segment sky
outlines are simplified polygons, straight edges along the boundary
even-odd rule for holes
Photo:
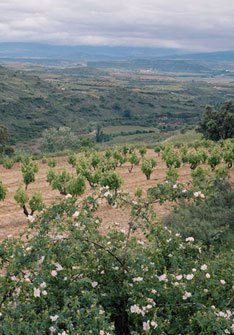
[[[173,48],[185,50],[203,51],[234,50],[234,0],[0,0],[0,42],[39,42],[52,44],[73,45],[98,45]]]

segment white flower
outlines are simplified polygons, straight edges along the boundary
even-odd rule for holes
[[[33,215],[28,215],[28,217],[27,217],[30,222],[33,223],[35,221],[35,217],[31,216]]]
[[[184,277],[182,275],[178,275],[175,277],[177,280],[180,280]]]
[[[49,328],[49,329],[51,333],[55,333],[56,332],[56,328],[52,326]]]
[[[188,237],[188,239],[187,237],[185,241],[188,242],[194,242],[194,238],[192,237]]]
[[[36,297],[40,297],[41,292],[39,288],[34,288],[34,295],[35,299]]]
[[[38,262],[40,265],[44,262],[45,256],[42,256],[39,260]]]
[[[135,277],[137,278],[133,278],[133,282],[142,282],[143,280],[143,278],[141,277]]]
[[[40,288],[44,289],[45,287],[46,289],[46,283],[44,282],[40,284]]]
[[[156,294],[158,292],[154,289],[152,289],[151,292],[152,294]]]
[[[177,189],[177,184],[174,184],[173,187],[173,189]]]
[[[226,284],[225,280],[220,280],[220,282],[223,286],[224,285]]]
[[[208,268],[206,264],[203,264],[200,269],[203,271],[207,270],[207,268]]]
[[[63,333],[58,333],[58,335],[67,335],[69,334],[65,331],[61,332]]]
[[[209,278],[211,277],[209,273],[205,273],[207,274],[205,275],[207,279],[211,279]]]
[[[67,194],[65,197],[65,199],[69,199],[73,197],[72,196],[71,194]]]
[[[164,274],[158,277],[159,281],[163,281],[168,282],[167,276],[168,275]]]
[[[186,300],[192,296],[193,295],[189,292],[185,291],[184,295],[182,297],[183,300]]]
[[[149,303],[146,307],[147,310],[148,308],[148,310],[152,308],[153,306],[150,304]]]
[[[95,281],[91,283],[91,286],[94,288],[99,284]]]
[[[148,320],[147,322],[143,322],[143,330],[146,331],[150,330],[150,323]]]
[[[50,318],[52,322],[56,322],[58,320],[59,316],[57,315],[53,315],[55,316],[50,316]]]
[[[104,197],[106,197],[111,196],[111,192],[109,191],[108,191],[104,193]]]
[[[58,271],[58,272],[63,270],[63,267],[58,263],[54,263],[55,267],[56,267],[56,271]]]
[[[51,273],[52,276],[55,277],[56,277],[58,273],[56,272],[58,271],[52,270]]]
[[[151,326],[155,329],[158,325],[155,321],[151,321]]]
[[[205,197],[205,195],[200,191],[196,191],[198,192],[194,192],[194,194],[193,194],[195,198],[199,198],[204,199]]]
[[[194,275],[193,274],[189,274],[184,277],[188,280],[192,280],[194,277]]]
[[[73,215],[72,216],[73,218],[77,218],[80,214],[80,212],[79,211],[75,211]]]
[[[47,291],[45,290],[43,290],[42,293],[43,296],[47,296]]]
[[[16,276],[12,276],[10,277],[12,281],[16,281],[17,279],[17,277]]]
[[[105,335],[105,332],[102,330],[100,330],[99,335]]]
[[[182,193],[186,193],[187,191],[187,189],[183,189],[182,192]]]
[[[196,268],[193,268],[192,271],[195,272],[197,271]]]
[[[139,306],[140,305],[135,305],[137,304],[133,305],[130,307],[130,310],[133,315],[134,313],[137,314],[141,314],[141,310]]]

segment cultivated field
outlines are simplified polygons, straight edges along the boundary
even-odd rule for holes
[[[19,235],[27,224],[27,220],[23,213],[21,208],[17,205],[14,196],[16,190],[20,184],[23,184],[20,168],[20,163],[16,163],[10,171],[1,166],[0,167],[0,173],[1,179],[8,189],[6,200],[0,203],[0,240],[2,240],[9,235]],[[164,180],[166,173],[166,167],[165,162],[162,161],[153,150],[148,150],[147,157],[155,157],[157,160],[157,165],[152,174],[150,180],[146,180],[146,178],[141,171],[140,165],[134,167],[131,173],[128,172],[129,163],[126,163],[122,166],[117,168],[117,171],[123,179],[124,182],[122,188],[125,191],[134,194],[138,187],[145,191],[149,188]],[[54,202],[62,197],[58,191],[54,191],[46,181],[46,174],[49,169],[48,165],[38,161],[39,171],[36,176],[36,182],[29,185],[29,194],[38,191],[42,192],[45,204],[48,205]],[[127,229],[128,212],[121,209],[114,209],[105,202],[100,207],[97,215],[103,219],[102,225],[103,231],[107,230],[110,224],[118,223],[120,229]],[[60,157],[56,159],[57,163],[55,170],[60,171],[64,169],[76,172],[67,162],[67,157]],[[190,170],[188,166],[179,168],[180,181],[189,181],[190,177]],[[155,209],[159,216],[162,216],[165,212],[169,211],[172,205],[167,203],[162,206],[155,204]],[[85,194],[92,191],[87,184],[87,190]]]

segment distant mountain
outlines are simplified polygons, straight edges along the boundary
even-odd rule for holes
[[[0,43],[0,59],[8,58],[20,60],[25,59],[44,59],[59,59],[77,61],[106,60],[128,58],[133,59],[145,57],[146,58],[164,57],[177,54],[179,50],[172,49],[152,48],[131,47],[91,46],[74,46],[52,45],[33,43]]]
[[[181,56],[177,55],[176,55],[171,58],[175,59],[176,57],[176,59],[180,58],[188,60],[192,60],[209,61],[230,61],[234,62],[234,51],[221,51],[219,52],[213,52],[203,53],[189,54],[185,54]]]

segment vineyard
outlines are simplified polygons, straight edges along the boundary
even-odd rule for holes
[[[61,335],[90,334],[98,335],[175,334],[191,335],[200,334],[232,334],[234,330],[232,307],[233,303],[233,209],[233,184],[234,140],[215,141],[202,140],[187,144],[160,143],[153,147],[125,145],[100,151],[88,149],[78,153],[73,152],[66,156],[36,160],[31,157],[17,156],[2,159],[0,169],[0,271],[0,333],[4,335],[56,334]],[[221,210],[226,211],[222,221],[216,222]],[[212,208],[212,220],[206,206]],[[227,203],[220,203],[221,194]]]

